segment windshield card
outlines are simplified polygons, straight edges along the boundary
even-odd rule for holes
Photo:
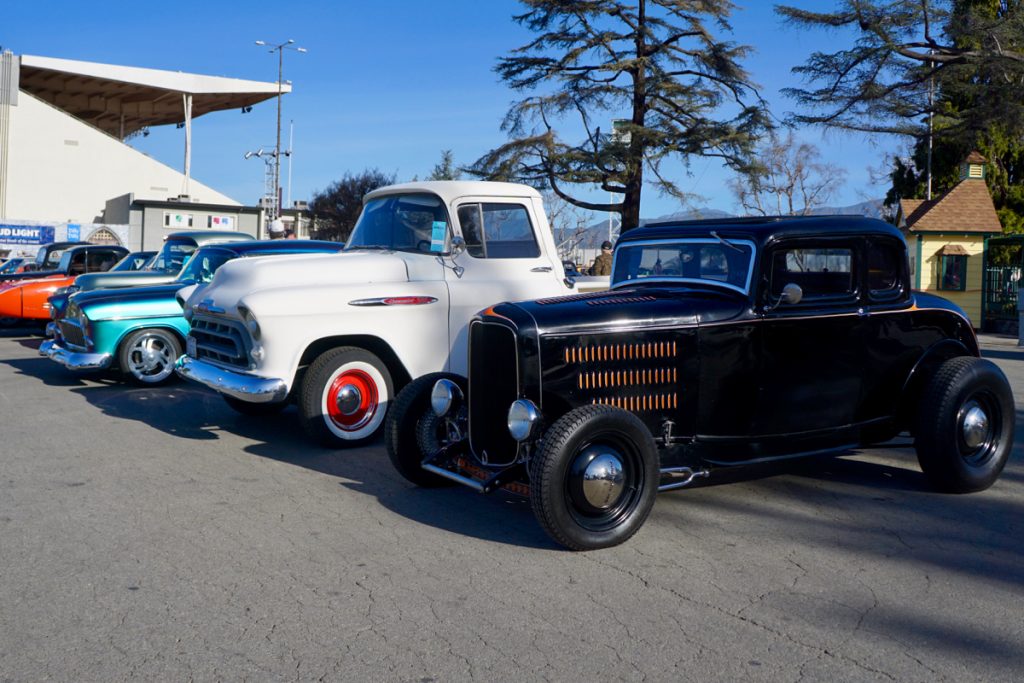
[[[430,250],[433,252],[443,252],[445,248],[446,235],[447,229],[447,223],[443,221],[434,221],[432,224],[432,234]]]

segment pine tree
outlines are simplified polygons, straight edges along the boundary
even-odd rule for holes
[[[748,167],[752,144],[768,124],[765,108],[741,63],[751,49],[716,37],[715,32],[728,33],[733,3],[728,0],[573,0],[524,0],[527,11],[514,19],[538,35],[532,41],[500,60],[496,72],[513,90],[530,94],[512,105],[502,125],[511,140],[480,158],[469,171],[480,177],[521,181],[548,188],[564,200],[584,209],[621,213],[623,231],[639,225],[640,199],[646,180],[670,196],[686,198],[675,180],[662,171],[663,163],[672,157],[687,163],[694,157],[717,157],[736,170]],[[607,203],[582,200],[572,188],[600,189],[621,198]],[[571,143],[555,127],[567,120],[578,122],[580,140]],[[613,131],[603,122],[622,115]]]

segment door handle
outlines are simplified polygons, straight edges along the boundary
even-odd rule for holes
[[[539,273],[544,272],[552,272],[553,268],[550,266],[540,266],[532,268],[530,272],[535,272]]]

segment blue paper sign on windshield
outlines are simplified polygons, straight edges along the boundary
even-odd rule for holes
[[[432,234],[430,250],[433,252],[443,252],[445,248],[447,228],[447,223],[443,221],[434,221],[432,224]]]

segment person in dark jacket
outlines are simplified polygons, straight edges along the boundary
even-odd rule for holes
[[[612,252],[613,246],[610,241],[604,241],[601,246],[601,253],[596,258],[590,270],[590,274],[600,276],[607,275],[611,275],[612,269]]]

